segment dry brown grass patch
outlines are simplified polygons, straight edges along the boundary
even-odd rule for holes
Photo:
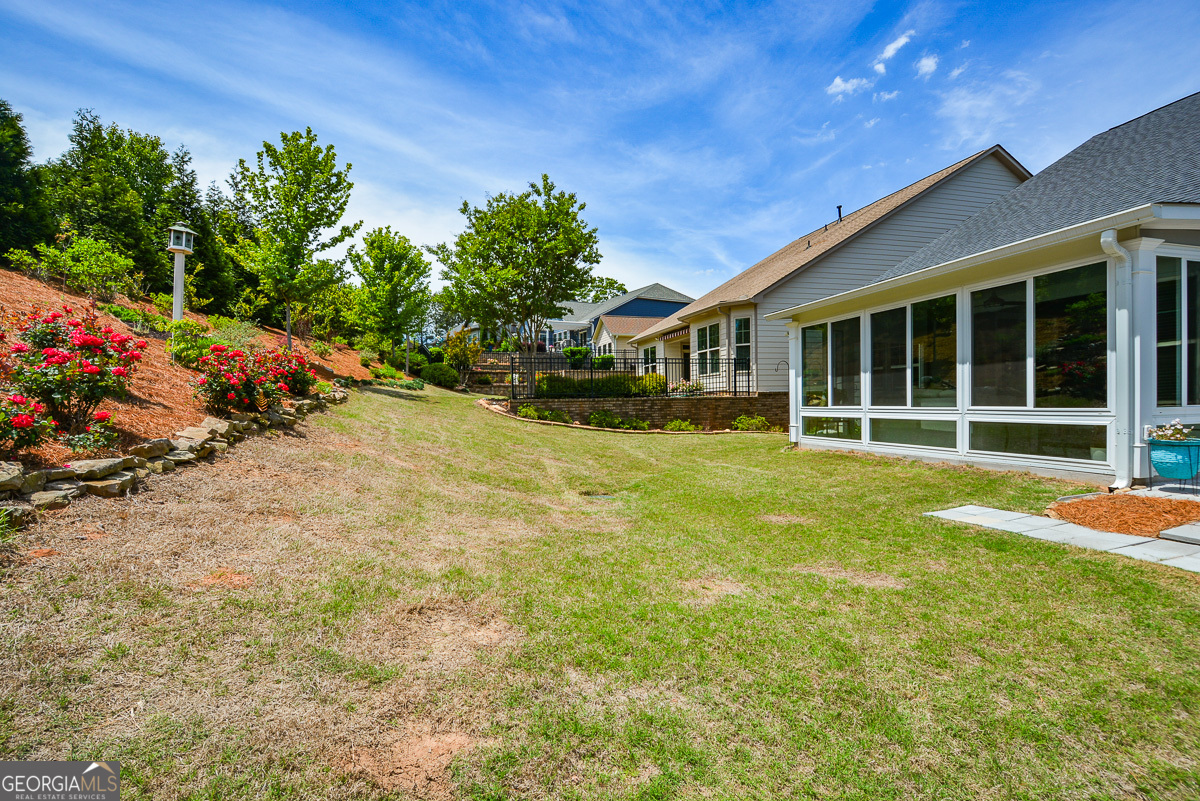
[[[251,586],[254,580],[253,575],[236,571],[226,566],[200,579],[197,583],[201,586],[208,587],[217,586],[230,589],[242,589]]]
[[[375,744],[352,749],[346,772],[366,779],[382,789],[389,791],[404,791],[417,798],[435,801],[453,798],[448,768],[455,757],[461,752],[474,746],[478,741],[472,736],[459,732],[434,732],[418,728],[409,732],[382,736]]]
[[[681,585],[686,590],[694,595],[693,602],[698,605],[705,606],[715,604],[726,596],[747,594],[750,590],[745,585],[729,579],[715,576],[684,580]]]
[[[844,580],[854,585],[873,588],[896,589],[903,589],[908,586],[904,581],[891,575],[869,571],[847,570],[837,566],[798,565],[793,568],[796,572],[817,575],[830,580]]]
[[[495,613],[478,609],[461,601],[447,600],[395,607],[380,614],[365,617],[357,629],[346,639],[345,650],[360,658],[379,664],[398,664],[419,665],[423,672],[451,673],[469,665],[480,651],[496,651],[513,645],[520,640],[521,632]]]

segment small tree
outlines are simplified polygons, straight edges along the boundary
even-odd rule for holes
[[[467,227],[456,239],[453,247],[442,243],[431,250],[445,267],[442,274],[454,306],[481,326],[514,324],[519,327],[521,338],[536,353],[536,342],[547,321],[566,313],[564,304],[581,296],[592,283],[591,266],[600,262],[596,229],[588,227],[579,214],[587,207],[572,193],[560,192],[544,173],[540,183],[530,183],[527,191],[520,194],[503,193],[489,198],[482,209],[465,202],[459,211],[467,218]]]
[[[445,363],[459,372],[461,380],[465,380],[465,374],[478,360],[482,352],[482,347],[478,342],[472,341],[466,331],[461,331],[449,337],[443,350]]]
[[[397,340],[405,343],[405,372],[409,371],[408,335],[422,329],[431,300],[428,282],[431,269],[420,250],[405,237],[392,231],[389,226],[372,230],[363,237],[363,252],[351,247],[347,257],[362,283],[356,298],[360,322],[367,329],[390,341],[393,357]]]
[[[238,199],[258,224],[254,237],[240,239],[237,249],[244,263],[260,280],[260,292],[284,306],[288,350],[292,348],[291,305],[309,300],[318,291],[340,279],[340,271],[333,262],[316,260],[315,255],[350,239],[362,223],[341,226],[328,238],[324,233],[340,223],[353,186],[348,177],[352,164],[338,169],[334,146],[320,147],[311,127],[303,133],[280,134],[280,147],[264,141],[254,169],[239,159],[236,187]]]
[[[583,295],[577,299],[589,303],[601,303],[610,299],[627,293],[628,291],[625,285],[615,279],[609,277],[595,276]]]

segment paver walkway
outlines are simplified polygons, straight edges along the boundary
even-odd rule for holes
[[[1061,520],[971,505],[941,511],[929,512],[925,515],[969,524],[1016,533],[1044,540],[1115,553],[1138,559],[1171,565],[1188,571],[1200,573],[1200,526],[1188,525],[1163,532],[1161,539],[1099,531]],[[1179,539],[1169,539],[1174,532]],[[1193,535],[1197,538],[1194,542],[1189,541]]]

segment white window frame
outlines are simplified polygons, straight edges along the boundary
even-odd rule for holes
[[[721,372],[720,363],[720,320],[700,326],[696,330],[697,349],[699,342],[699,334],[702,329],[705,333],[707,347],[702,350],[698,349],[694,357],[698,360],[698,375],[716,375]],[[715,351],[718,365],[716,370],[710,370],[710,354]],[[714,327],[716,331],[716,337],[712,336]]]
[[[1049,264],[986,281],[973,282],[912,296],[900,304],[893,302],[861,308],[854,313],[806,321],[797,328],[797,337],[805,327],[831,324],[857,315],[861,321],[861,397],[865,407],[834,406],[814,407],[797,404],[799,439],[833,445],[860,442],[862,448],[885,453],[904,454],[944,454],[955,451],[947,448],[870,442],[870,418],[956,420],[959,456],[980,457],[999,464],[1034,465],[1100,472],[1111,471],[1115,442],[1115,305],[1115,273],[1111,257],[1094,256]],[[1108,364],[1107,407],[1082,409],[1034,407],[1036,355],[1034,351],[1035,328],[1033,278],[1102,262],[1106,264]],[[1022,281],[1027,283],[1027,405],[1019,407],[969,407],[973,323],[970,306],[970,293]],[[912,309],[913,304],[950,295],[956,296],[957,320],[957,405],[944,407],[912,407]],[[1106,425],[1107,462],[970,450],[970,422],[1042,423],[1056,425]],[[908,407],[871,406],[870,339],[870,314],[906,306],[906,376]],[[804,434],[804,417],[859,417],[862,440],[826,438]],[[1155,253],[1200,261],[1200,248],[1160,246]],[[796,387],[802,401],[804,391],[802,364],[797,371]],[[1184,409],[1200,410],[1200,405],[1191,407],[1164,407],[1166,414],[1177,416]],[[826,366],[831,364],[832,338],[827,327]],[[833,398],[827,386],[827,402]]]

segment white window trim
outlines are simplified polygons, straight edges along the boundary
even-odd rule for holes
[[[925,446],[870,443],[870,418],[917,419],[957,419],[958,456],[980,457],[996,463],[1078,469],[1100,472],[1112,469],[1115,445],[1115,384],[1111,373],[1115,364],[1115,269],[1111,258],[1092,256],[1033,268],[985,281],[963,284],[949,291],[944,289],[907,297],[903,303],[892,302],[863,308],[853,313],[809,321],[797,326],[801,356],[795,389],[799,394],[797,435],[800,440],[843,445],[855,443],[874,451],[898,453],[953,453],[953,449]],[[1034,341],[1037,323],[1027,325],[1027,407],[988,407],[967,405],[971,384],[971,347],[974,340],[969,298],[972,292],[1026,281],[1027,320],[1034,315],[1032,278],[1102,262],[1106,265],[1107,322],[1109,379],[1107,383],[1107,407],[1084,409],[1034,407],[1036,360]],[[957,405],[953,407],[912,407],[911,368],[912,304],[951,295],[956,296],[957,370]],[[970,450],[970,422],[1044,423],[1066,425],[1106,425],[1106,462]],[[867,406],[803,406],[803,329],[826,324],[827,403],[831,400],[832,323],[855,317],[860,318],[860,398]],[[870,406],[870,315],[895,308],[906,307],[907,391],[909,406]],[[860,440],[804,435],[804,417],[855,417],[860,421]],[[1200,247],[1164,245],[1155,250],[1155,255],[1178,255],[1200,261]],[[1188,410],[1200,411],[1200,405],[1162,408],[1161,418]]]
[[[1155,288],[1157,292],[1157,257],[1173,257],[1182,259],[1180,288],[1181,298],[1180,310],[1181,354],[1180,367],[1183,386],[1181,390],[1181,404],[1177,406],[1157,406],[1157,391],[1155,397],[1154,422],[1158,424],[1169,422],[1184,415],[1200,414],[1200,404],[1187,404],[1187,382],[1189,363],[1187,341],[1187,325],[1188,321],[1187,300],[1187,261],[1200,262],[1200,247],[1165,243],[1154,249],[1155,265]],[[1157,328],[1155,324],[1155,351],[1156,359],[1151,374],[1157,382]]]

